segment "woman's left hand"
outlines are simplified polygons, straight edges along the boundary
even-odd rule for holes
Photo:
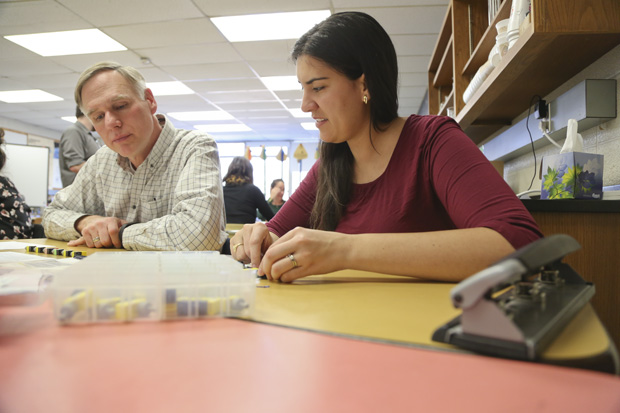
[[[258,270],[259,275],[266,275],[268,279],[286,282],[291,282],[296,279],[310,275],[322,274],[346,268],[346,252],[350,250],[349,241],[351,236],[342,233],[314,230],[299,227],[290,231],[269,247],[262,260]]]

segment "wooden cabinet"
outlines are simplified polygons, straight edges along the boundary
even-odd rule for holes
[[[512,0],[504,0],[494,20],[489,24],[488,17],[488,0],[451,0],[429,66],[429,113],[447,115],[447,108],[453,108],[456,120],[475,143],[480,143],[525,111],[535,95],[545,96],[620,43],[620,0],[531,0],[531,12],[521,26],[519,38],[468,101],[463,102],[463,94],[479,67],[487,60],[497,34],[495,25],[498,21],[509,18]]]
[[[620,297],[620,253],[619,249],[620,213],[620,202],[616,202],[616,212],[577,212],[565,211],[561,208],[548,210],[540,210],[540,203],[549,201],[530,201],[528,208],[538,224],[541,230],[546,236],[554,234],[568,234],[577,240],[581,245],[581,250],[567,256],[563,261],[568,264],[587,281],[593,282],[596,290],[591,302],[599,317],[609,333],[616,346],[620,346],[620,311],[617,304]],[[615,201],[592,201],[596,203],[609,203]]]

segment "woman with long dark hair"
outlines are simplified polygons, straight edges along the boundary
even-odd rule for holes
[[[256,222],[257,214],[257,208],[266,220],[273,218],[274,214],[259,188],[253,184],[253,168],[249,160],[243,157],[234,157],[230,165],[227,173],[223,180],[226,183],[223,189],[226,218],[227,223],[243,224]]]
[[[451,118],[435,116],[398,117],[397,78],[398,68],[395,50],[389,36],[373,17],[360,12],[343,12],[331,16],[303,35],[295,45],[292,55],[303,90],[302,110],[312,114],[320,133],[320,158],[274,219],[267,224],[247,225],[231,239],[233,257],[259,267],[258,273],[273,280],[290,281],[301,277],[344,269],[355,269],[449,281],[458,281],[488,266],[516,249],[542,236],[532,217],[487,159]]]

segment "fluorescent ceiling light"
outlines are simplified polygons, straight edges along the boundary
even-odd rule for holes
[[[196,125],[194,126],[196,129],[211,133],[239,132],[246,132],[253,131],[249,127],[243,124],[215,124],[211,125]]]
[[[260,79],[265,85],[269,89],[273,91],[301,90],[301,86],[296,76],[270,76],[268,77],[261,77]]]
[[[322,21],[331,14],[329,10],[321,10],[317,11],[294,12],[218,17],[210,19],[230,42],[293,39],[297,39],[316,24]]]
[[[0,92],[0,101],[8,103],[21,103],[40,102],[61,101],[65,99],[43,91],[39,89],[35,89],[33,90],[27,90],[5,91]]]
[[[296,118],[311,118],[312,116],[313,115],[309,112],[304,112],[299,108],[294,109],[288,108],[288,111]]]
[[[219,141],[217,145],[220,158],[221,157],[229,157],[240,156],[244,154],[245,150],[245,143],[238,142],[230,143],[219,143]]]
[[[151,89],[151,90],[155,96],[185,95],[196,93],[180,81],[168,81],[166,82],[152,82],[146,84],[147,88]]]
[[[115,51],[128,50],[124,46],[97,29],[86,29],[80,30],[54,32],[19,35],[3,36],[8,40],[13,42],[29,50],[42,56],[55,56],[99,53]]]
[[[170,112],[166,114],[171,117],[180,121],[202,121],[225,120],[230,120],[234,119],[233,116],[226,112],[222,111],[191,111],[187,112]]]
[[[301,125],[305,130],[313,131],[314,130],[318,130],[318,129],[315,122],[302,122]]]
[[[63,116],[65,117],[61,117],[61,119],[71,123],[75,123],[77,120],[78,119],[74,116]]]

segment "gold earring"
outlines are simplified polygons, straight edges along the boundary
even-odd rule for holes
[[[367,104],[368,102],[368,97],[365,95],[364,94],[363,100],[364,104]]]

